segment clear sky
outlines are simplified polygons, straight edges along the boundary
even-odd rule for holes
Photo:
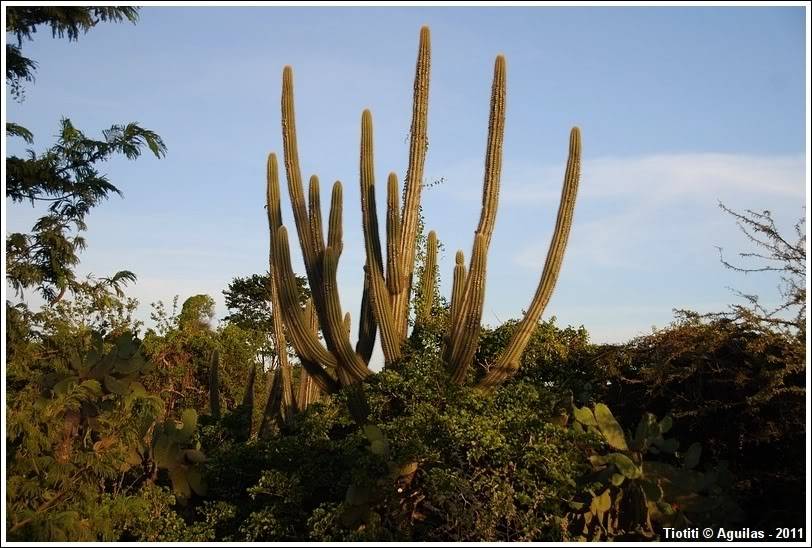
[[[129,293],[141,301],[141,318],[149,318],[150,302],[207,293],[216,298],[220,317],[224,315],[222,291],[233,277],[266,271],[268,238],[264,204],[264,163],[268,151],[281,152],[280,110],[281,70],[286,63],[294,66],[299,147],[304,175],[319,174],[323,188],[337,178],[344,183],[345,250],[340,265],[342,303],[356,321],[361,291],[363,255],[358,186],[360,111],[370,107],[375,119],[376,177],[381,184],[390,170],[405,175],[412,84],[420,25],[429,24],[433,36],[426,179],[444,181],[423,193],[426,226],[437,231],[444,248],[440,261],[443,293],[448,296],[455,249],[470,250],[479,210],[493,58],[503,52],[508,60],[508,96],[501,199],[489,260],[484,322],[492,325],[520,315],[535,291],[555,217],[571,125],[582,127],[583,174],[569,247],[555,294],[543,317],[557,316],[559,324],[585,325],[595,341],[622,341],[670,322],[673,307],[717,312],[736,300],[729,287],[777,299],[774,277],[731,273],[720,265],[716,245],[732,252],[749,250],[734,221],[716,207],[719,200],[735,209],[770,209],[785,231],[805,212],[805,25],[803,8],[270,8],[143,8],[139,24],[102,24],[75,43],[54,39],[42,28],[22,51],[38,62],[37,78],[22,104],[7,100],[8,118],[33,130],[38,152],[51,143],[61,115],[92,136],[111,124],[136,121],[162,135],[169,149],[166,159],[111,160],[104,169],[124,193],[92,211],[80,271],[101,276],[126,268],[139,276]],[[7,206],[7,231],[28,231],[37,214],[29,206]],[[283,201],[285,222],[292,231],[292,213]],[[14,139],[10,151],[19,153],[24,146]]]

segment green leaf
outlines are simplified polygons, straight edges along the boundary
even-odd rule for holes
[[[600,496],[594,497],[590,506],[590,511],[594,514],[602,514],[610,509],[612,500],[610,494],[609,489],[605,489]]]
[[[611,481],[614,486],[619,486],[625,481],[626,477],[625,475],[621,474],[613,474],[611,478]]]
[[[54,394],[58,396],[63,395],[69,392],[71,388],[75,386],[78,381],[78,377],[74,376],[70,376],[63,379],[55,384],[52,389]]]
[[[192,437],[197,427],[197,421],[198,417],[195,409],[187,408],[182,413],[181,418],[183,425],[182,429],[178,433],[179,437],[182,441],[186,441]]]
[[[382,456],[386,455],[388,451],[388,442],[385,440],[375,440],[371,442],[370,451],[374,454]]]
[[[673,420],[670,415],[663,418],[659,423],[660,433],[663,434],[667,433],[671,429],[673,425]]]
[[[596,404],[594,413],[596,421],[601,432],[609,445],[620,450],[627,451],[628,448],[623,430],[615,419],[608,407],[604,404],[600,403]]]
[[[130,358],[121,358],[116,361],[114,368],[115,371],[125,375],[131,374],[139,371],[146,365],[146,361],[144,357],[140,352],[136,352]]]
[[[700,460],[702,449],[700,443],[693,443],[686,452],[684,456],[683,465],[686,469],[691,469],[695,468],[698,464]]]
[[[651,439],[660,436],[660,427],[654,414],[646,412],[643,416],[638,424],[635,435],[635,445],[641,449],[644,449],[649,444]]]
[[[378,426],[368,424],[363,427],[363,431],[365,435],[370,442],[373,442],[377,440],[384,441],[385,437],[383,433]]]
[[[654,439],[655,446],[665,453],[672,453],[676,452],[679,447],[679,442],[674,438],[665,439],[661,438]]]
[[[641,477],[641,471],[630,458],[623,454],[619,453],[612,453],[606,456],[607,461],[613,463],[624,476],[630,479],[635,479]]]
[[[592,410],[587,407],[580,408],[576,407],[573,407],[573,414],[577,422],[585,426],[590,426],[597,427],[598,425],[594,416]]]
[[[206,495],[207,490],[207,486],[203,478],[202,470],[197,466],[193,466],[188,471],[186,475],[187,482],[192,490],[198,495],[202,496]]]
[[[170,479],[172,483],[173,491],[178,495],[185,498],[189,498],[192,494],[190,485],[188,479],[187,470],[183,467],[173,467],[168,470]]]
[[[184,454],[187,460],[193,463],[204,463],[207,459],[206,455],[202,451],[195,449],[189,449],[184,452]]]
[[[129,386],[127,382],[117,379],[109,374],[104,377],[104,386],[109,392],[114,393],[119,395],[123,395],[127,394]]]
[[[127,360],[131,358],[135,354],[138,349],[139,345],[130,332],[124,332],[116,339],[117,357]]]

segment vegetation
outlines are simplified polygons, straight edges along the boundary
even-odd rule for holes
[[[282,115],[285,169],[307,276],[295,276],[281,210],[277,159],[269,155],[266,184],[271,253],[268,273],[234,278],[224,291],[229,314],[215,325],[213,297],[205,294],[153,305],[153,328],[144,330],[124,289],[132,273],[79,281],[74,273],[85,217],[98,201],[119,190],[93,167],[115,152],[136,158],[144,144],[159,156],[166,150],[156,134],[126,125],[94,142],[72,129],[48,154],[9,159],[8,198],[51,200],[46,217],[60,224],[46,239],[39,224],[31,234],[8,237],[8,280],[20,291],[33,288],[48,299],[40,311],[6,302],[6,536],[14,541],[485,541],[658,540],[666,527],[798,527],[803,526],[805,361],[805,238],[788,243],[775,228],[769,213],[734,214],[760,251],[743,257],[767,260],[768,268],[728,266],[749,270],[781,270],[784,305],[767,311],[755,297],[718,315],[681,312],[673,325],[621,345],[592,345],[586,330],[539,320],[557,280],[571,225],[580,169],[580,131],[573,129],[556,227],[537,291],[523,318],[492,327],[481,325],[488,248],[497,210],[507,66],[501,55],[495,61],[482,207],[469,265],[457,251],[450,300],[438,296],[437,234],[425,231],[419,203],[425,158],[430,58],[429,31],[420,34],[408,171],[402,192],[393,173],[387,178],[386,260],[375,214],[371,112],[361,114],[361,190],[365,246],[364,287],[356,345],[350,343],[351,319],[341,308],[335,273],[342,250],[342,185],[334,184],[325,241],[318,178],[311,177],[306,204],[298,164],[291,67],[283,71]],[[100,21],[136,20],[132,8],[10,8],[8,31],[17,33],[18,70],[6,76],[19,87],[35,66],[18,49],[41,24],[73,40]],[[378,333],[385,358],[384,369],[373,373],[368,367]],[[26,136],[16,125],[6,131]]]

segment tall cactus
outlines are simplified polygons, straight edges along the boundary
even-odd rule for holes
[[[580,175],[580,163],[581,143],[580,130],[576,127],[571,130],[570,136],[569,153],[560,202],[555,227],[548,251],[540,281],[530,306],[517,330],[495,364],[480,382],[478,387],[486,389],[491,388],[505,381],[518,369],[521,356],[529,341],[542,313],[549,301],[559,274],[572,223]]]
[[[308,375],[302,377],[327,393],[359,382],[370,374],[368,365],[378,331],[386,365],[396,362],[402,357],[402,345],[407,336],[410,300],[413,284],[420,200],[427,145],[427,121],[430,65],[430,34],[427,27],[422,27],[415,73],[408,166],[404,182],[402,205],[397,177],[393,172],[387,178],[385,247],[381,243],[376,205],[372,113],[366,109],[361,116],[360,191],[365,254],[364,283],[357,342],[353,349],[349,339],[349,316],[342,311],[337,289],[337,268],[342,249],[342,186],[336,181],[332,193],[326,246],[323,233],[318,177],[311,176],[306,203],[296,140],[292,69],[286,66],[283,72],[282,101],[282,123],[285,170],[297,234],[312,295],[307,311],[302,311],[298,303],[286,227],[282,225],[276,157],[272,153],[268,158],[267,196],[271,257],[280,309],[292,342]],[[486,282],[487,256],[496,220],[500,181],[505,119],[506,85],[506,61],[500,54],[494,63],[481,213],[467,270],[462,252],[456,254],[451,303],[451,319],[443,353],[454,383],[463,382],[473,361],[479,337]],[[558,219],[542,277],[534,299],[510,344],[479,385],[485,389],[505,380],[518,366],[518,361],[554,288],[567,242],[578,183],[580,159],[580,135],[576,127],[572,133],[568,166]],[[437,242],[435,233],[431,231],[423,285],[424,302],[416,314],[416,324],[426,321],[431,310]],[[316,317],[318,328],[309,326],[309,317]],[[300,386],[300,396],[307,393],[306,385]],[[319,340],[319,328],[325,344]]]
[[[421,298],[416,315],[416,324],[421,325],[425,325],[429,321],[432,310],[435,289],[438,243],[435,231],[430,231],[427,238],[426,255],[422,275],[420,281],[420,292]]]

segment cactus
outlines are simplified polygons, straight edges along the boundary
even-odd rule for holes
[[[702,473],[696,470],[701,454],[701,446],[694,442],[685,453],[678,452],[679,444],[674,438],[664,438],[672,423],[669,416],[658,422],[653,414],[646,413],[638,425],[634,436],[628,438],[606,405],[598,404],[593,408],[573,408],[573,429],[581,432],[588,431],[602,439],[612,452],[605,454],[594,454],[588,457],[593,470],[583,479],[583,483],[598,487],[584,493],[570,504],[574,511],[569,517],[571,523],[586,537],[595,540],[605,535],[635,534],[651,539],[655,532],[652,521],[661,526],[683,527],[698,514],[702,514],[711,510],[726,513],[728,518],[734,517],[739,510],[721,489],[727,471],[722,467]],[[681,462],[681,466],[651,460],[651,456],[663,453],[668,453],[671,461]]]
[[[280,429],[290,422],[297,408],[293,390],[292,378],[287,353],[287,345],[282,318],[280,314],[281,307],[275,279],[276,275],[272,265],[269,271],[269,283],[268,291],[270,295],[272,308],[274,312],[272,318],[274,331],[273,336],[278,359],[278,366],[273,376],[268,395],[259,431],[259,438],[266,439],[271,435],[271,424],[275,423]],[[318,182],[316,178],[314,183],[311,179],[311,199],[318,205]],[[312,197],[314,185],[316,190],[316,197]],[[315,222],[320,225],[320,220]]]
[[[203,477],[201,464],[205,462],[206,456],[197,448],[188,446],[197,428],[197,414],[194,409],[186,409],[182,412],[180,426],[174,419],[168,419],[156,425],[153,432],[152,459],[157,469],[162,469],[166,470],[172,483],[173,490],[176,494],[184,499],[188,499],[192,494],[205,495],[206,487]]]
[[[420,281],[420,294],[421,296],[420,307],[417,312],[416,322],[419,324],[425,324],[430,320],[434,297],[437,256],[438,245],[435,231],[430,231],[427,240],[426,257],[422,274]]]
[[[386,365],[395,363],[402,357],[402,346],[407,337],[410,295],[412,291],[421,189],[427,146],[427,122],[430,64],[430,35],[428,27],[422,27],[415,73],[408,166],[404,182],[402,205],[397,176],[392,172],[387,179],[386,246],[381,245],[376,208],[372,113],[364,109],[361,119],[360,170],[360,191],[365,254],[364,283],[357,342],[353,351],[349,338],[349,321],[342,311],[336,285],[336,273],[342,249],[342,188],[339,181],[333,185],[326,246],[323,232],[318,178],[312,175],[305,204],[296,135],[292,68],[284,67],[282,89],[282,124],[285,171],[295,225],[309,283],[313,293],[311,306],[326,344],[320,342],[317,329],[311,329],[298,303],[286,227],[282,224],[276,155],[268,155],[267,192],[271,268],[276,271],[275,283],[279,296],[279,310],[310,382],[326,393],[364,380],[370,373],[368,365],[378,331]],[[487,257],[497,214],[505,123],[506,81],[506,61],[502,55],[496,57],[493,73],[481,211],[467,270],[462,252],[456,255],[449,330],[445,338],[444,356],[454,383],[463,383],[476,353],[485,294]],[[511,377],[555,286],[571,226],[580,170],[580,132],[574,127],[570,140],[570,152],[556,225],[539,286],[529,308],[510,343],[478,385],[482,389],[489,389]],[[436,233],[430,232],[425,276],[420,280],[424,297],[421,309],[416,310],[416,325],[426,321],[431,311],[436,255]]]

